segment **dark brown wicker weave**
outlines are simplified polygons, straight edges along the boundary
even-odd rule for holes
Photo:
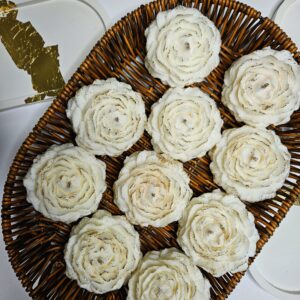
[[[145,53],[145,42],[144,31],[159,11],[172,8],[179,4],[197,7],[216,24],[222,35],[221,63],[208,77],[205,82],[197,85],[217,101],[225,123],[224,128],[235,127],[240,125],[220,102],[220,98],[224,72],[236,58],[242,55],[267,46],[277,49],[288,49],[300,63],[300,56],[295,45],[280,28],[269,19],[261,17],[260,13],[244,4],[228,0],[178,1],[160,0],[141,7],[125,17],[110,29],[97,44],[54,102],[35,127],[18,152],[11,167],[5,186],[2,210],[2,222],[4,238],[10,261],[18,277],[29,294],[34,299],[126,299],[126,288],[102,296],[93,294],[79,288],[75,282],[68,279],[64,274],[65,268],[63,252],[71,227],[67,225],[49,220],[34,210],[30,204],[26,202],[26,192],[22,181],[35,156],[42,153],[53,143],[59,144],[74,141],[74,134],[65,113],[66,103],[82,85],[90,84],[94,79],[114,77],[129,84],[142,94],[149,113],[150,106],[166,91],[167,87],[149,75],[143,64]],[[292,154],[291,169],[289,177],[274,199],[247,206],[256,218],[256,224],[261,237],[257,245],[257,252],[259,252],[282,220],[294,202],[299,191],[300,171],[299,167],[300,149],[300,114],[298,110],[287,125],[273,128]],[[108,188],[99,207],[116,214],[121,213],[113,202],[112,186],[123,163],[124,158],[134,151],[152,148],[147,133],[128,151],[118,158],[102,157],[107,165],[107,178]],[[143,252],[154,249],[160,249],[173,246],[178,247],[176,240],[176,224],[172,224],[164,228],[136,227],[140,235]],[[191,178],[191,185],[195,195],[210,191],[217,187],[213,182],[209,167],[209,159],[207,156],[201,159],[194,159],[184,165]],[[227,274],[219,278],[214,278],[206,273],[212,285],[211,295],[213,299],[225,299],[235,287],[244,273]]]

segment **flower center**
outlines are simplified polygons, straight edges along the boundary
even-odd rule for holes
[[[189,42],[185,42],[185,47],[188,51],[191,47]]]

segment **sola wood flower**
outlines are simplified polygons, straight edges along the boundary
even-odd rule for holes
[[[160,79],[164,83],[174,87],[179,86],[183,86],[197,82],[203,81],[206,76],[219,65],[219,54],[221,46],[221,39],[220,34],[213,22],[203,15],[196,9],[179,6],[174,9],[158,13],[157,17],[145,31],[145,35],[147,39],[146,46],[147,53],[145,61],[145,65],[151,75]]]
[[[188,257],[174,248],[171,248],[160,251],[152,251],[147,253],[141,261],[138,267],[129,281],[129,290],[127,300],[159,300],[157,299],[164,300],[170,299],[175,300],[210,300],[210,284],[206,278],[204,278],[201,272],[192,262]]]
[[[174,221],[177,221],[181,216],[183,210],[192,196],[192,191],[189,186],[189,178],[183,169],[183,165],[179,162],[175,161],[164,155],[159,155],[152,151],[137,152],[126,158],[124,165],[114,186],[114,200],[118,207],[124,212],[131,223],[146,226],[150,225],[158,227],[163,227]]]
[[[186,254],[191,257],[192,261],[197,265],[216,277],[222,276],[227,272],[233,273],[247,270],[249,257],[254,256],[256,251],[256,246],[259,236],[254,224],[254,218],[252,214],[247,211],[245,206],[236,196],[223,193],[218,189],[213,192],[204,194],[199,197],[192,199],[184,212],[182,217],[179,221],[178,238],[178,242]]]
[[[88,215],[96,210],[102,198],[102,193],[106,190],[105,175],[106,167],[104,163],[80,147],[76,147],[71,144],[64,144],[59,146],[55,145],[51,146],[45,153],[36,157],[32,165],[24,179],[24,185],[27,191],[27,201],[31,203],[36,210],[40,212],[45,216],[55,221],[61,221],[66,223],[70,223],[77,220],[83,216]]]
[[[133,91],[130,85],[119,82],[113,78],[105,80],[97,80],[91,85],[82,87],[68,103],[67,115],[71,121],[76,135],[76,141],[78,145],[97,155],[103,155],[116,156],[127,150],[142,136],[146,122],[145,108],[144,103],[140,94]]]
[[[266,127],[272,124],[276,125],[283,124],[289,121],[292,114],[295,110],[299,109],[300,103],[300,67],[293,58],[292,54],[288,50],[278,51],[267,48],[262,50],[258,50],[237,60],[225,74],[224,85],[222,95],[222,101],[231,111],[234,115],[236,119],[254,127]]]
[[[279,137],[271,130],[250,127],[246,125],[240,128],[225,130],[222,135],[222,139],[210,153],[212,161],[210,167],[214,177],[214,181],[219,185],[223,187],[226,192],[236,195],[242,200],[251,202],[255,202],[267,199],[275,196],[277,190],[283,186],[284,182],[288,176],[290,168],[290,155],[287,149],[281,142]]]
[[[136,268],[141,257],[139,236],[132,225],[122,216],[113,216],[109,213],[103,210],[99,210],[90,218],[85,218],[81,220],[79,224],[73,227],[70,237],[65,249],[66,275],[70,278],[76,280],[79,286],[95,293],[101,294],[118,289],[128,280],[131,274]]]
[[[209,96],[205,94],[198,88],[171,88],[165,93],[161,99],[152,106],[152,111],[148,119],[147,130],[152,137],[152,143],[155,150],[167,154],[173,158],[184,162],[194,158],[203,156],[221,139],[221,128],[223,123],[218,109],[215,103]]]

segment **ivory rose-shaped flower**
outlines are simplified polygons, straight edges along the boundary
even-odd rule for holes
[[[281,142],[279,137],[271,130],[250,127],[246,125],[240,128],[224,130],[222,139],[210,153],[211,161],[210,168],[214,177],[214,181],[224,189],[228,193],[236,195],[242,200],[250,202],[255,202],[274,197],[277,190],[281,188],[289,174],[291,157],[287,149]]]
[[[208,280],[204,278],[201,272],[192,262],[188,257],[174,248],[170,248],[159,251],[153,251],[149,252],[144,256],[136,270],[129,281],[129,288],[127,300],[210,300],[210,284]]]
[[[256,251],[256,244],[259,239],[259,236],[254,224],[254,218],[252,214],[246,210],[245,206],[236,196],[223,193],[218,189],[213,192],[204,194],[191,200],[179,221],[178,238],[178,242],[186,254],[191,257],[192,261],[197,265],[216,277],[222,276],[227,272],[233,273],[247,270],[249,257],[254,256]]]
[[[221,138],[221,128],[223,124],[219,111],[214,101],[207,95],[198,88],[171,88],[165,93],[161,99],[152,106],[152,110],[148,120],[147,130],[152,137],[152,144],[155,151],[167,154],[173,158],[185,162],[194,158],[204,156]]]
[[[165,226],[172,222],[176,221],[181,217],[183,209],[185,208],[192,195],[192,191],[189,186],[189,177],[185,172],[181,163],[173,160],[165,155],[159,155],[152,151],[137,152],[126,158],[124,165],[114,186],[114,201],[120,209],[125,213],[128,220],[133,224],[138,224],[144,226],[153,225],[151,226],[161,227]]]
[[[76,141],[78,145],[97,155],[102,155],[117,156],[131,147],[142,136],[146,122],[145,106],[140,94],[132,90],[131,86],[127,84],[117,81],[114,77],[106,80],[95,80],[93,84],[82,87],[68,103],[67,116],[71,121],[76,135]]]
[[[181,87],[197,82],[203,81],[205,77],[209,75],[212,70],[218,66],[219,62],[219,55],[221,47],[221,37],[219,32],[212,21],[200,13],[198,9],[179,6],[175,9],[159,12],[156,18],[146,30],[145,35],[147,39],[146,46],[147,54],[145,60],[145,65],[151,75],[159,79],[164,83],[174,87],[178,86]]]
[[[62,145],[53,145],[43,154],[36,157],[32,165],[24,179],[24,185],[27,191],[27,201],[31,203],[36,210],[40,212],[45,216],[55,221],[61,221],[67,223],[74,222],[80,218],[96,211],[106,187],[105,179],[106,173],[106,167],[104,163],[96,158],[91,154],[80,147],[76,147],[71,144],[64,144]]]
[[[128,222],[124,216],[113,216],[105,210],[99,210],[90,218],[83,218],[78,225],[74,226],[65,249],[66,275],[70,278],[76,280],[79,286],[91,292],[101,294],[118,289],[128,280],[131,274],[136,268],[141,257],[139,236],[132,225]]]
[[[278,51],[267,48],[262,50],[258,50],[248,55],[242,57],[232,64],[225,74],[222,96],[222,101],[230,110],[234,115],[236,119],[254,127],[266,127],[272,124],[277,125],[287,123],[294,111],[299,109],[300,103],[300,67],[293,58],[292,54],[287,50]]]

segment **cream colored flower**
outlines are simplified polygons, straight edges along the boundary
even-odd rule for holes
[[[266,127],[272,124],[277,125],[287,123],[294,111],[299,109],[300,103],[300,67],[293,58],[292,54],[287,50],[278,51],[267,48],[262,50],[258,50],[237,60],[225,74],[224,85],[222,95],[222,101],[231,111],[234,115],[236,119],[254,127]]]
[[[114,78],[104,80],[97,80],[91,85],[82,87],[68,103],[67,115],[71,121],[76,135],[76,141],[78,145],[97,155],[102,155],[117,156],[130,148],[142,136],[146,122],[145,106],[140,94],[133,91],[130,85],[119,82]]]
[[[144,226],[153,225],[151,226],[161,227],[165,226],[172,222],[176,221],[181,217],[183,209],[185,208],[192,195],[192,191],[189,186],[189,178],[183,169],[183,165],[179,162],[175,161],[164,155],[159,155],[152,151],[137,152],[126,158],[124,165],[114,186],[114,201],[117,205],[126,215],[129,221],[133,224],[138,224]]]
[[[159,79],[164,83],[174,87],[178,86],[181,87],[197,82],[203,81],[205,77],[209,75],[212,70],[218,66],[219,62],[219,56],[221,45],[221,37],[219,32],[212,21],[200,13],[198,9],[179,6],[175,9],[159,12],[156,18],[146,30],[145,35],[147,39],[146,46],[147,53],[145,61],[145,65],[151,75]]]
[[[197,265],[216,277],[221,276],[228,272],[234,273],[246,270],[248,266],[248,259],[256,254],[256,244],[259,239],[258,233],[254,223],[254,218],[252,214],[248,212],[245,206],[236,196],[223,193],[219,190],[216,190],[211,193],[207,193],[191,200],[179,221],[178,238],[178,243],[187,255],[191,257],[192,261]]]
[[[198,88],[171,88],[165,93],[161,99],[152,106],[152,111],[148,119],[147,130],[152,137],[152,144],[155,150],[167,154],[173,158],[185,162],[194,158],[204,156],[221,138],[221,128],[223,124],[219,111],[214,101],[207,95]]]
[[[40,212],[45,216],[55,221],[61,221],[67,223],[74,222],[80,218],[96,211],[106,187],[105,178],[105,173],[106,167],[104,163],[80,147],[76,147],[71,144],[65,144],[61,145],[52,145],[44,154],[37,156],[24,179],[24,185],[27,191],[27,201],[31,203],[36,210]]]
[[[66,275],[70,278],[76,280],[79,286],[91,292],[102,294],[110,291],[119,289],[129,278],[131,274],[136,268],[141,257],[139,236],[132,225],[122,216],[113,216],[105,210],[99,210],[90,218],[85,218],[81,220],[79,224],[73,227],[70,237],[65,249]]]
[[[255,202],[274,197],[277,190],[281,188],[289,174],[291,157],[287,149],[281,142],[279,137],[271,130],[255,128],[246,126],[240,128],[225,130],[221,140],[210,153],[212,161],[210,165],[210,168],[214,176],[214,181],[224,189],[228,193],[236,195],[242,200],[251,202]]]
[[[174,248],[171,248],[160,251],[152,251],[147,253],[141,261],[138,267],[129,281],[129,290],[127,300],[210,300],[210,283],[202,274],[200,270],[196,267],[188,257]]]

